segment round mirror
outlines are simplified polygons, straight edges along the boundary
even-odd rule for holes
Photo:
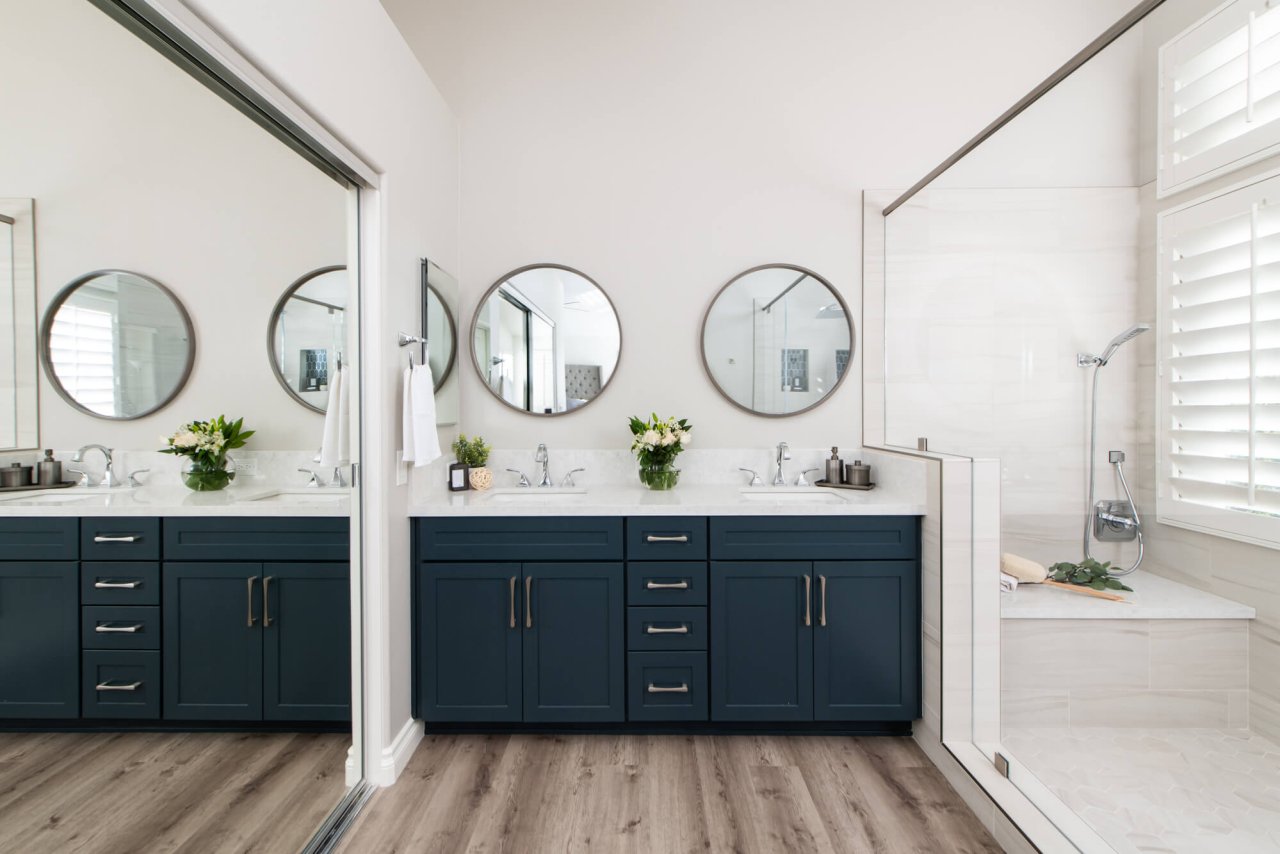
[[[777,417],[803,412],[823,402],[846,377],[854,345],[854,332],[847,306],[831,284],[813,272],[797,266],[778,264],[753,268],[733,278],[719,291],[703,319],[702,352],[704,366],[715,387],[733,404],[755,414]]]
[[[186,383],[194,364],[195,336],[189,316],[179,300],[163,285],[145,276],[122,270],[105,270],[87,274],[70,283],[55,298],[46,313],[41,329],[41,354],[45,369],[57,392],[72,406],[95,417],[116,420],[136,419],[158,411],[174,399]]]
[[[608,385],[617,368],[621,347],[621,331],[617,313],[605,292],[587,276],[563,265],[543,264],[520,268],[499,279],[482,298],[472,325],[472,356],[478,374],[489,391],[512,408],[539,415],[559,415],[581,408],[596,399]]]

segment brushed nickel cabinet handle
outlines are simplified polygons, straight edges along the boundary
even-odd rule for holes
[[[268,627],[272,625],[272,620],[269,615],[269,586],[274,577],[268,576],[263,579],[263,626]]]
[[[652,625],[647,625],[645,630],[647,634],[653,635],[662,634],[688,634],[690,630],[688,625],[682,625],[678,627],[660,627]]]
[[[531,629],[533,625],[531,610],[533,576],[527,576],[525,580],[526,593],[525,596],[525,629]]]
[[[647,535],[646,541],[650,543],[687,543],[689,539],[688,535],[676,535],[672,536],[654,535]]]
[[[252,594],[254,583],[258,578],[258,576],[252,576],[247,579],[247,626],[252,628],[255,624],[255,619],[252,608]]]
[[[646,584],[646,589],[652,590],[669,589],[688,589],[690,584],[686,581],[669,583],[649,581]]]
[[[142,585],[142,581],[138,580],[126,582],[100,580],[94,583],[94,589],[136,589]]]
[[[805,609],[804,626],[811,626],[811,579],[810,575],[806,574],[803,576],[805,585]]]
[[[112,683],[108,681],[99,683],[95,686],[95,691],[120,691],[129,692],[136,691],[143,685],[143,681],[136,681],[131,683],[121,684]]]
[[[652,694],[671,693],[689,693],[689,687],[687,683],[683,683],[678,686],[658,686],[653,683],[649,683],[647,687],[647,692]]]
[[[516,628],[515,595],[517,580],[516,575],[509,578],[509,628],[513,629]]]
[[[825,575],[819,575],[820,587],[820,606],[819,625],[823,627],[827,626],[826,607],[826,589],[827,579]]]
[[[139,541],[142,537],[135,535],[109,536],[99,535],[94,536],[94,543],[133,543]]]
[[[127,626],[96,625],[94,631],[97,633],[137,633],[143,629],[143,624],[140,623]]]

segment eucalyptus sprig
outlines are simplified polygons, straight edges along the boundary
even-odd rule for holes
[[[1049,568],[1050,574],[1049,578],[1054,581],[1089,587],[1095,590],[1122,590],[1132,592],[1132,588],[1128,587],[1118,579],[1110,575],[1111,562],[1100,562],[1092,558],[1088,558],[1079,563],[1063,562],[1055,563]]]

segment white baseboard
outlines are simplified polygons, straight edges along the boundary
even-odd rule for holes
[[[420,721],[410,718],[403,726],[390,745],[382,750],[370,782],[378,786],[392,786],[403,771],[424,736],[424,728]]]
[[[355,747],[354,744],[348,749],[345,765],[345,782],[348,789],[353,787],[360,782],[362,775],[360,774],[355,762]]]

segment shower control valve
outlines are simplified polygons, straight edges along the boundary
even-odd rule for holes
[[[1124,463],[1126,459],[1125,452],[1118,450],[1109,451],[1108,460],[1110,464]]]

